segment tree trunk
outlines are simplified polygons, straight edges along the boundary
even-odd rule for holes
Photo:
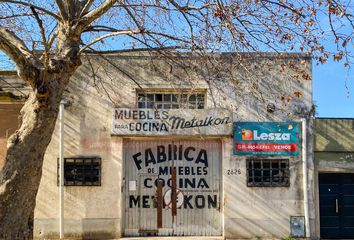
[[[33,239],[33,219],[36,197],[42,173],[42,166],[44,154],[49,143],[53,132],[58,114],[60,102],[64,91],[71,76],[79,65],[79,62],[71,65],[67,64],[59,68],[61,70],[54,73],[47,71],[40,72],[38,85],[30,95],[21,111],[22,122],[20,127],[11,137],[8,141],[7,148],[7,153],[4,166],[0,173],[0,239]]]

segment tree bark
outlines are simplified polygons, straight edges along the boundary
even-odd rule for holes
[[[67,61],[54,61],[50,64],[54,64],[57,71],[53,72],[48,70],[39,71],[39,75],[35,82],[37,83],[36,87],[29,97],[21,111],[21,126],[9,139],[7,145],[7,153],[4,166],[0,172],[0,239],[33,239],[33,216],[35,205],[36,197],[42,173],[42,166],[44,154],[49,143],[53,132],[58,114],[60,102],[64,91],[71,76],[80,64],[80,59],[73,60]]]
[[[0,172],[0,240],[27,239],[33,239],[33,221],[36,197],[42,173],[43,158],[47,147],[51,139],[57,117],[62,96],[70,78],[81,64],[80,57],[81,33],[95,20],[104,14],[112,7],[116,0],[105,0],[96,8],[86,13],[91,4],[85,5],[84,10],[80,6],[79,1],[67,1],[68,9],[62,8],[62,0],[57,0],[61,16],[53,14],[58,21],[58,29],[56,37],[56,47],[49,52],[51,45],[47,46],[43,55],[39,58],[30,51],[22,40],[6,28],[0,26],[0,49],[6,52],[16,64],[19,76],[34,89],[21,111],[22,122],[20,127],[9,139],[7,145],[7,153],[4,165]],[[37,21],[41,29],[41,21],[38,17]],[[44,36],[43,44],[47,43]]]

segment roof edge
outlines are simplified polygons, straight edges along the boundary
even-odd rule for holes
[[[241,56],[245,58],[249,58],[249,57],[253,58],[257,57],[258,58],[277,58],[282,59],[295,58],[312,59],[312,55],[307,54],[302,52],[212,52],[206,52],[201,55],[196,52],[182,52],[170,51],[169,54],[176,54],[168,57],[186,57],[201,58],[209,56],[221,56],[219,57],[235,56],[233,57]],[[145,57],[150,56],[151,52],[155,52],[154,50],[150,51],[144,50],[146,51],[128,51],[121,50],[117,51],[101,51],[96,53],[91,51],[85,53],[92,56],[103,55],[108,56],[131,57]],[[162,58],[167,57],[157,53],[155,54]]]
[[[315,120],[354,120],[354,117],[316,117]]]
[[[17,75],[17,71],[15,70],[0,70],[0,76],[10,76]]]

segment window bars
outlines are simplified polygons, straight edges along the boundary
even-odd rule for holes
[[[137,100],[138,108],[146,108],[150,109],[154,108],[159,109],[205,109],[205,94],[201,93],[195,93],[191,94],[183,93],[137,93]]]
[[[289,159],[247,159],[247,186],[252,187],[288,187],[290,184],[289,178],[290,174],[289,167]]]
[[[93,157],[76,157],[72,158],[64,158],[64,186],[101,186],[101,158]],[[59,163],[58,165],[58,184],[59,182]]]

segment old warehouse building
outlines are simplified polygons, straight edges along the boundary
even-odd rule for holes
[[[214,54],[209,60],[191,55],[168,58],[158,57],[151,59],[146,55],[119,55],[93,56],[78,71],[72,79],[66,97],[71,103],[65,110],[65,236],[98,238],[103,237],[110,238],[124,236],[210,236],[230,238],[275,237],[291,236],[290,222],[292,216],[304,216],[304,202],[302,170],[303,157],[312,164],[312,132],[308,133],[308,143],[305,151],[301,151],[301,118],[309,115],[312,107],[311,61],[308,57],[296,54],[285,54],[283,58],[270,54]],[[57,169],[59,129],[57,129],[45,157],[43,176],[38,195],[35,216],[35,236],[41,238],[58,236],[58,173]],[[241,155],[235,153],[233,136],[238,134],[233,126],[233,122],[286,122],[285,142],[291,142],[296,149],[290,154],[282,150],[280,154],[259,150],[239,151]],[[265,129],[261,137],[270,132],[279,130]],[[251,131],[254,126],[250,123],[248,127]],[[310,216],[310,221],[314,223],[314,216]],[[271,124],[266,128],[275,128]]]
[[[318,161],[314,161],[311,65],[311,58],[300,54],[285,54],[281,56],[268,53],[233,54],[229,53],[198,56],[189,54],[164,57],[134,53],[93,56],[87,59],[72,78],[65,96],[67,103],[64,112],[64,172],[64,223],[65,237],[92,239],[149,236],[197,236],[201,238],[208,236],[217,239],[276,238],[298,237],[319,238],[320,234],[317,168]],[[59,174],[58,165],[60,132],[59,121],[45,156],[42,179],[37,199],[34,230],[36,239],[46,239],[59,236],[59,197],[58,190]]]

